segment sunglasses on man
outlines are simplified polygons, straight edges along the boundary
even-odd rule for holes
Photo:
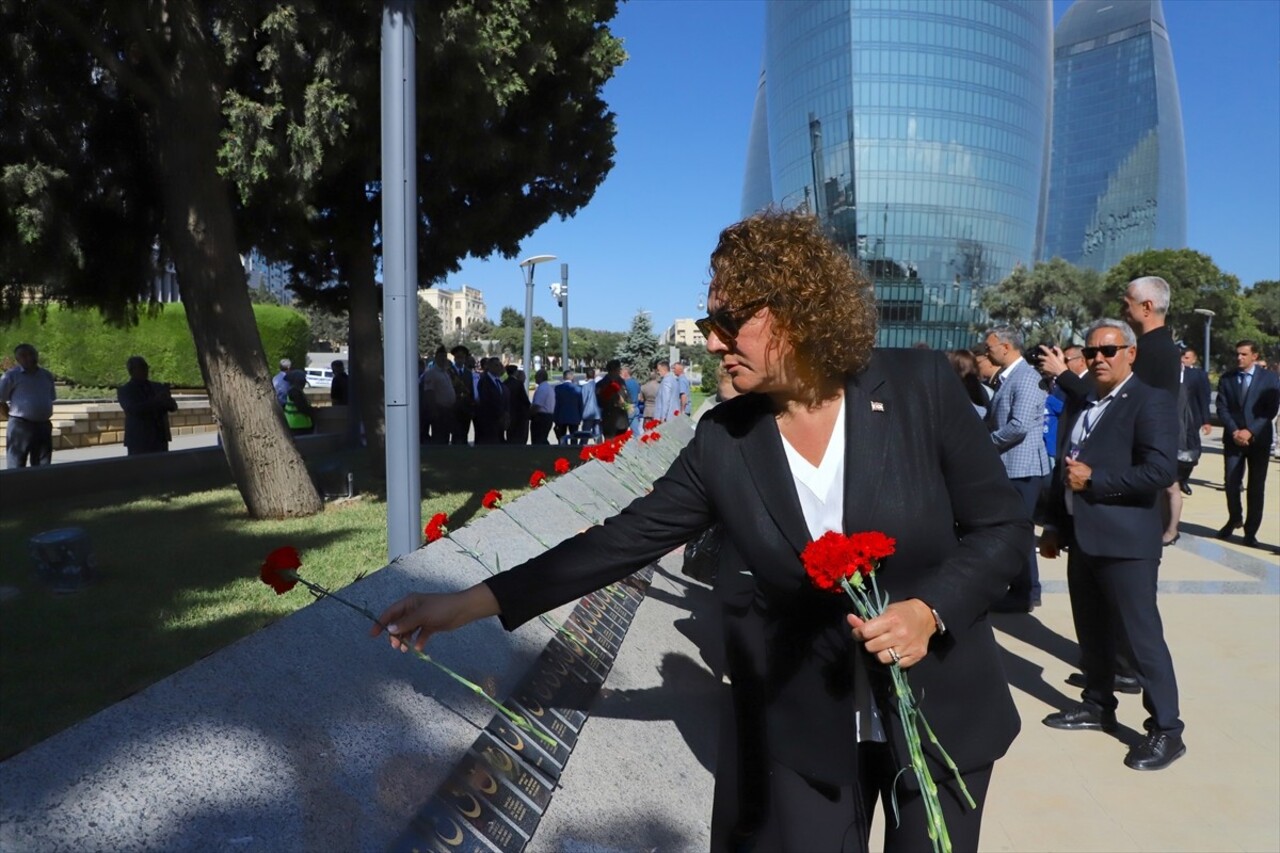
[[[725,345],[732,345],[744,324],[754,316],[756,312],[767,304],[767,300],[758,300],[734,309],[722,307],[711,312],[708,316],[695,321],[695,325],[707,340],[711,337],[712,331]]]
[[[1115,345],[1101,345],[1103,346],[1091,347],[1087,346],[1082,348],[1082,354],[1086,360],[1091,361],[1100,353],[1107,359],[1113,358],[1122,349],[1127,349],[1127,346]]]

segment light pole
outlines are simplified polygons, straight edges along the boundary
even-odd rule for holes
[[[555,260],[555,256],[549,255],[536,255],[525,259],[519,265],[525,272],[526,297],[524,323],[523,350],[523,367],[527,372],[531,364],[532,354],[533,277],[535,264]]]
[[[1209,368],[1210,352],[1209,353],[1210,341],[1210,330],[1213,318],[1216,312],[1210,309],[1204,308],[1195,308],[1193,312],[1205,316],[1204,352],[1202,353],[1203,365],[1207,376]]]
[[[562,358],[563,364],[562,369],[568,369],[569,359],[568,289],[568,263],[561,263],[561,281],[549,284],[550,291],[562,310]]]

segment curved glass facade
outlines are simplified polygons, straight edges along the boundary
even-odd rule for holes
[[[1185,160],[1180,106],[1171,50],[1160,0],[1077,0],[1064,16],[1055,32],[1053,149],[1051,158],[1046,256],[1058,256],[1074,264],[1105,272],[1128,254],[1154,248],[1183,248],[1186,237]]]
[[[982,317],[975,307],[977,291],[1035,259],[1041,232],[1051,96],[1051,8],[1048,0],[773,0],[766,9],[765,71],[768,156],[773,201],[788,209],[807,205],[874,279],[881,315],[880,346],[909,346],[922,341],[936,348],[968,346]],[[744,193],[744,215],[758,209],[759,193]],[[747,186],[758,185],[759,175],[747,174]]]

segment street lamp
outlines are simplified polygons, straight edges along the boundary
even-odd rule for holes
[[[535,264],[555,260],[555,256],[549,255],[534,255],[520,262],[519,266],[525,270],[526,299],[525,308],[523,346],[523,367],[527,372],[531,364],[532,354],[533,277]]]
[[[562,359],[566,370],[569,362],[568,288],[568,263],[561,263],[561,281],[549,284],[550,291],[562,310]]]
[[[1216,312],[1210,309],[1204,308],[1195,308],[1193,312],[1205,316],[1204,351],[1202,355],[1204,368],[1207,374],[1209,367],[1210,328]]]

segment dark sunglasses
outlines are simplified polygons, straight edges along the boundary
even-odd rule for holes
[[[734,342],[742,327],[761,308],[767,304],[767,300],[759,300],[742,306],[736,309],[720,308],[712,312],[708,316],[695,321],[695,325],[705,338],[709,339],[713,331],[723,343],[730,344]]]
[[[1127,349],[1127,346],[1113,345],[1104,345],[1096,347],[1083,347],[1081,351],[1085,359],[1091,361],[1100,353],[1106,358],[1113,358],[1122,349]]]

